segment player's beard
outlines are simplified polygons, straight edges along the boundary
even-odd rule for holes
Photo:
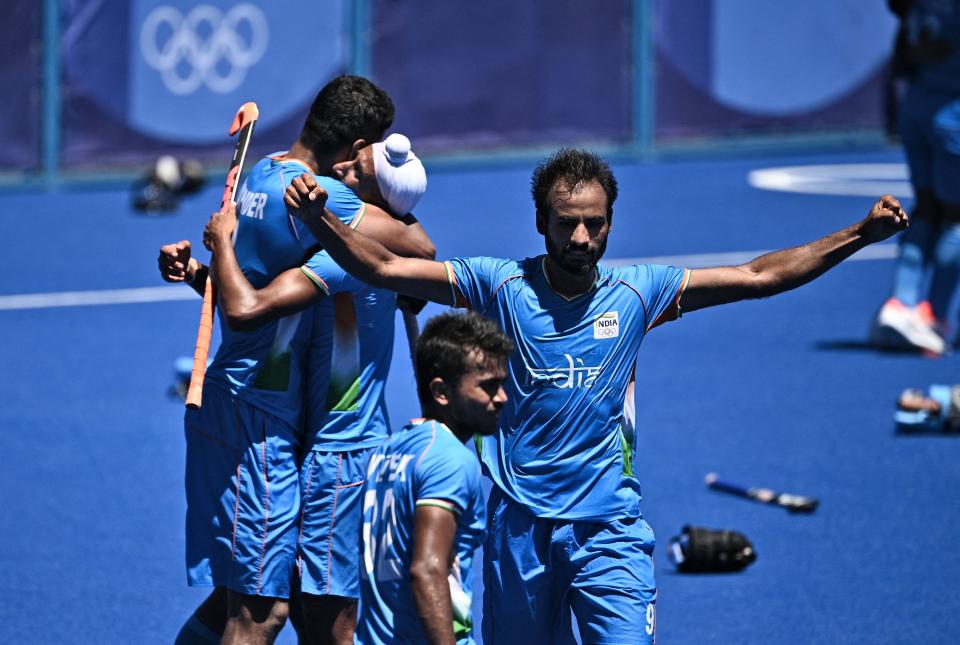
[[[561,247],[552,241],[549,236],[545,236],[547,253],[553,262],[565,271],[575,275],[583,275],[593,271],[605,251],[607,243],[606,238],[593,250],[586,249],[581,253],[580,249],[575,250],[567,246]]]

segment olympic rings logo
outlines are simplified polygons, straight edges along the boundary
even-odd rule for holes
[[[203,86],[216,93],[225,94],[235,90],[243,81],[249,68],[262,58],[267,48],[269,32],[266,18],[260,9],[248,2],[235,6],[225,13],[211,5],[199,5],[183,15],[176,8],[166,5],[155,8],[145,19],[140,34],[140,48],[146,62],[160,73],[164,84],[170,92],[181,96],[191,94]]]

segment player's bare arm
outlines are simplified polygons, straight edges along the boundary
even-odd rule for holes
[[[281,274],[266,287],[260,290],[254,289],[242,272],[233,250],[232,235],[237,222],[234,204],[228,204],[224,209],[212,215],[204,230],[204,243],[212,254],[212,270],[218,290],[218,296],[229,327],[236,331],[246,331],[255,328],[272,319],[300,311],[323,296],[299,269],[291,269]]]
[[[896,199],[889,195],[885,195],[875,203],[867,216],[858,223],[808,244],[763,255],[744,265],[693,270],[681,301],[682,310],[686,312],[741,300],[767,297],[796,288],[815,279],[857,251],[871,244],[888,238],[908,226],[909,218]]]
[[[453,630],[453,619],[450,590],[448,579],[457,526],[455,513],[445,508],[424,505],[417,507],[414,516],[414,553],[410,568],[411,586],[415,605],[429,644],[453,645],[456,641]]]
[[[158,266],[162,279],[168,282],[187,282],[199,295],[203,295],[208,272],[207,268],[191,256],[191,243],[185,239],[178,242],[164,245],[160,249],[158,257]]]
[[[305,173],[291,182],[286,189],[285,202],[292,213],[303,220],[333,258],[343,269],[370,285],[393,290],[406,295],[448,305],[453,304],[450,285],[445,265],[440,262],[418,258],[400,257],[375,240],[353,230],[324,208],[327,196],[311,175]]]
[[[204,243],[213,253],[212,263],[220,301],[229,327],[237,331],[251,330],[271,320],[303,310],[325,296],[297,267],[287,270],[262,289],[255,289],[242,273],[233,250],[232,235],[237,223],[235,205],[231,204],[219,212],[214,213],[205,228]],[[367,204],[363,220],[358,228],[390,245],[393,251],[412,254],[416,257],[434,257],[435,246],[415,218],[396,218],[377,206]]]
[[[395,217],[388,212],[375,205],[366,203],[363,217],[355,230],[380,242],[393,253],[405,257],[419,258],[431,260],[435,258],[436,252],[435,246],[421,225],[411,213],[403,217]]]

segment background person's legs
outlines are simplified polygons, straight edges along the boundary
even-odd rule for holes
[[[907,307],[915,307],[927,298],[928,273],[938,236],[939,208],[931,189],[916,189],[916,198],[912,209],[910,226],[902,235],[899,242],[899,252],[893,280],[892,297]]]
[[[891,296],[883,305],[877,315],[870,333],[871,342],[878,347],[893,349],[919,349],[941,355],[946,349],[946,344],[930,323],[927,303],[934,255],[940,228],[940,205],[935,193],[935,159],[938,153],[934,128],[934,116],[946,100],[915,89],[908,93],[900,115],[899,126],[916,199],[911,212],[911,225],[901,237]]]
[[[937,111],[933,120],[935,151],[933,162],[933,189],[939,202],[942,227],[933,260],[933,277],[930,289],[930,300],[933,313],[944,333],[950,310],[960,277],[960,99],[946,104]]]
[[[946,335],[949,327],[948,322],[952,304],[960,277],[960,205],[949,205],[949,209],[956,211],[957,223],[945,224],[939,237],[934,254],[934,270],[931,282],[929,299],[935,326],[940,333]]]

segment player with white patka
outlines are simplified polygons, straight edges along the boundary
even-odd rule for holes
[[[352,642],[359,588],[360,490],[370,452],[388,435],[389,427],[384,391],[393,352],[396,292],[368,286],[344,271],[321,249],[300,267],[288,270],[258,290],[245,277],[230,246],[236,215],[228,208],[213,215],[205,230],[205,241],[213,250],[221,303],[231,324],[259,326],[306,309],[312,312],[303,344],[305,371],[305,457],[300,470],[301,500],[298,564],[305,628],[312,641]],[[385,140],[360,149],[354,159],[335,164],[332,172],[365,203],[383,207],[394,213],[410,213],[428,185],[425,170],[405,136],[394,133]]]
[[[537,229],[545,238],[547,254],[520,260],[477,257],[440,262],[400,258],[372,240],[349,229],[322,207],[326,196],[307,174],[293,181],[287,191],[287,205],[303,219],[341,266],[366,282],[413,296],[471,309],[497,322],[517,348],[508,361],[507,398],[497,433],[482,440],[481,457],[484,471],[495,483],[488,505],[489,535],[485,547],[483,641],[489,643],[574,642],[571,617],[575,613],[582,643],[654,642],[656,589],[653,573],[653,533],[640,512],[640,487],[632,469],[636,439],[625,436],[623,418],[626,394],[642,340],[650,330],[687,312],[744,299],[768,297],[809,282],[868,244],[887,238],[907,226],[908,218],[894,198],[884,195],[862,221],[808,244],[763,255],[744,265],[691,270],[654,264],[612,268],[597,264],[606,247],[619,187],[607,163],[590,152],[564,148],[538,166],[531,177]]]
[[[308,230],[289,215],[283,201],[284,185],[306,171],[331,192],[334,211],[350,226],[366,231],[402,253],[432,258],[433,246],[419,225],[397,220],[374,205],[364,204],[346,185],[330,177],[334,164],[352,161],[371,142],[380,140],[393,121],[393,103],[385,93],[365,78],[342,76],[332,80],[317,94],[300,134],[289,149],[260,160],[245,177],[238,198],[235,245],[229,235],[219,239],[210,275],[217,287],[223,339],[207,375],[201,409],[186,412],[187,569],[189,585],[216,587],[179,633],[177,643],[273,641],[287,619],[291,582],[297,561],[301,503],[299,466],[303,453],[302,412],[302,382],[307,368],[304,361],[314,311],[286,310],[269,318],[230,297],[238,274],[248,288],[266,287],[287,269],[299,266],[318,244]],[[209,270],[192,257],[189,241],[162,246],[157,264],[165,281],[187,281],[202,294]]]

